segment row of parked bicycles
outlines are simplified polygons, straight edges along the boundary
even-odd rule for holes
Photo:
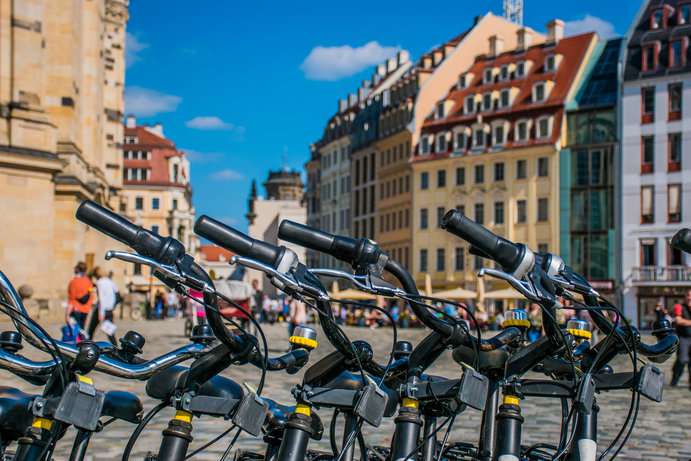
[[[614,305],[607,301],[557,255],[533,252],[525,245],[508,241],[452,209],[443,217],[443,228],[470,243],[472,252],[496,263],[478,274],[504,280],[542,310],[545,335],[531,343],[526,340],[528,321],[523,310],[510,311],[498,334],[485,338],[472,324],[436,311],[431,303],[438,300],[419,294],[412,276],[373,241],[334,235],[290,221],[280,223],[279,238],[327,254],[352,265],[352,271],[307,268],[290,249],[254,239],[210,217],[202,216],[195,224],[195,233],[235,253],[231,263],[264,272],[274,286],[316,310],[323,334],[335,350],[313,364],[309,355],[317,346],[316,330],[298,326],[289,340],[292,348],[282,356],[270,357],[267,340],[258,323],[256,336],[223,318],[217,307],[220,300],[235,304],[216,291],[212,280],[175,238],[159,236],[88,200],[78,207],[76,218],[130,247],[134,252],[110,251],[104,257],[148,265],[162,282],[185,297],[192,296],[206,311],[205,321],[195,326],[189,344],[152,359],[142,359],[145,338],[130,330],[117,344],[85,341],[75,345],[55,340],[29,316],[9,279],[0,272],[0,310],[11,319],[16,330],[0,333],[0,366],[42,390],[32,395],[11,387],[0,387],[0,446],[5,460],[48,461],[70,426],[76,431],[69,460],[85,460],[91,440],[116,419],[133,423],[132,435],[122,449],[122,461],[129,460],[138,437],[157,413],[172,406],[176,412],[162,432],[159,451],[146,455],[146,460],[179,461],[195,457],[213,443],[227,442],[223,459],[280,461],[329,460],[569,460],[588,461],[616,457],[631,435],[642,397],[660,402],[664,379],[658,366],[675,352],[679,341],[669,323],[662,318],[653,330],[654,344],[647,343]],[[378,359],[367,341],[351,341],[332,316],[331,300],[323,283],[324,278],[345,280],[364,292],[404,300],[430,331],[417,345],[397,339],[394,327],[390,357]],[[522,399],[558,399],[562,408],[560,437],[530,446],[522,443]],[[619,390],[631,393],[631,405],[625,424],[607,447],[598,446],[598,418],[608,410],[598,406],[598,394]],[[146,394],[159,403],[145,413],[139,396],[126,392],[100,389],[91,374],[95,370],[121,379],[146,380]],[[293,402],[276,402],[262,394],[268,373],[294,374],[305,367],[302,380],[292,387]],[[448,441],[450,429],[469,407],[483,412],[475,444]],[[196,418],[227,419],[229,428],[205,445],[196,447],[193,428]],[[345,422],[338,435],[334,417],[328,431],[331,452],[310,450],[310,441],[322,439],[325,429],[317,411],[335,411]],[[379,427],[385,418],[393,418],[394,427],[390,446],[372,446],[363,434],[364,426]],[[257,368],[257,387],[242,386],[218,373],[239,366]],[[452,377],[432,376],[425,372],[448,349],[459,369]],[[571,308],[587,312],[592,322],[573,319],[563,328],[556,322],[557,312],[567,300]],[[266,449],[256,453],[235,446],[241,431],[262,439]],[[46,354],[45,361],[34,361],[20,354],[24,340]],[[673,245],[691,252],[691,230],[684,229],[674,237]],[[620,354],[629,357],[631,366],[616,372],[610,363]],[[601,340],[592,344],[592,328],[599,329]]]

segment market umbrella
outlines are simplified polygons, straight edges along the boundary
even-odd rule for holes
[[[473,291],[467,290],[459,287],[452,289],[433,293],[432,296],[439,298],[454,300],[473,299],[477,299],[477,293]]]

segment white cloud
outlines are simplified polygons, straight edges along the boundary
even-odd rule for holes
[[[349,45],[329,47],[319,46],[313,48],[300,66],[307,79],[332,81],[353,75],[373,65],[378,64],[395,55],[401,48],[396,46],[382,46],[376,41],[372,41],[360,47],[353,47]]]
[[[186,122],[186,127],[199,130],[219,130],[228,131],[239,130],[244,131],[244,128],[236,126],[234,124],[223,121],[222,119],[216,116],[197,116]]]
[[[211,174],[211,179],[218,181],[236,181],[241,180],[245,177],[240,173],[231,169],[224,169],[215,172]]]
[[[223,157],[223,153],[219,152],[209,152],[199,151],[194,149],[180,148],[186,155],[189,160],[196,163],[210,163],[218,160]]]
[[[140,117],[149,117],[160,113],[173,112],[176,110],[182,99],[178,96],[165,94],[154,90],[135,86],[133,87],[127,87],[125,91],[125,111]]]
[[[141,59],[139,53],[149,47],[148,44],[140,41],[137,36],[129,32],[126,33],[125,54],[126,66],[128,68]]]
[[[601,18],[587,14],[582,19],[574,20],[565,22],[565,35],[568,36],[576,35],[589,32],[597,32],[600,38],[607,39],[611,38],[617,35],[615,28],[613,24]]]

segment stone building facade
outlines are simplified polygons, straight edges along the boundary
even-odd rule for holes
[[[58,301],[65,299],[65,288],[76,262],[84,259],[89,266],[103,265],[105,250],[119,246],[113,240],[87,227],[73,218],[77,207],[83,199],[92,199],[115,210],[120,209],[118,193],[122,186],[122,159],[120,147],[123,131],[125,35],[129,0],[24,0],[0,2],[0,197],[0,213],[6,217],[0,249],[0,267],[17,284],[28,283],[35,289],[35,297]],[[116,273],[116,281],[121,282],[122,265],[107,263]]]

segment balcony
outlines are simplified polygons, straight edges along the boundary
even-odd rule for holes
[[[632,268],[632,281],[638,285],[656,285],[662,283],[668,284],[683,285],[691,284],[691,267],[681,266],[643,266]]]

